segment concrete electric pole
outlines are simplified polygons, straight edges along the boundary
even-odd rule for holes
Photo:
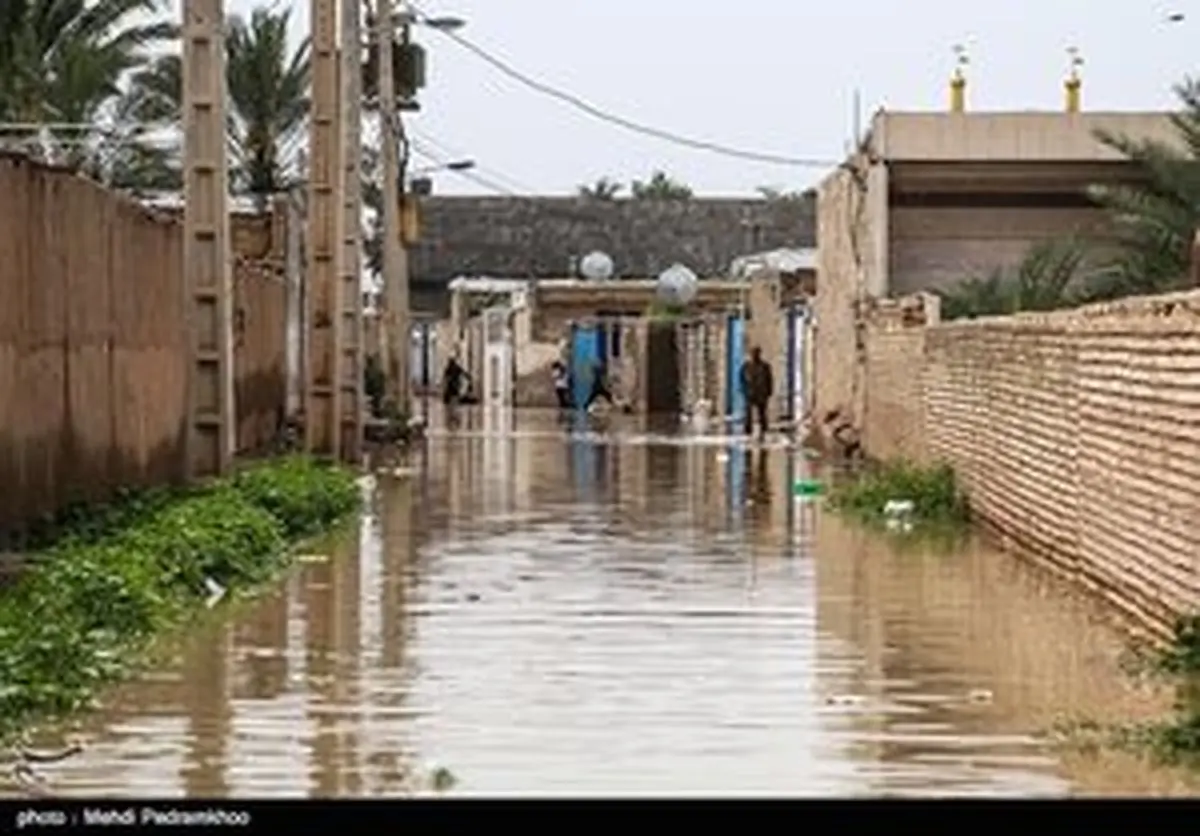
[[[405,141],[397,105],[393,62],[396,10],[391,0],[377,0],[376,27],[379,108],[381,128],[383,223],[382,270],[388,355],[386,366],[389,393],[400,413],[410,415],[408,350],[409,346],[408,275],[407,253],[402,242],[399,216],[402,185],[401,146]],[[406,4],[400,3],[402,25],[406,31],[410,24]]]
[[[342,381],[342,341],[344,300],[339,292],[340,216],[343,208],[339,196],[343,176],[338,154],[339,108],[337,29],[338,0],[311,0],[312,54],[312,107],[310,131],[308,185],[308,271],[309,338],[307,399],[305,421],[306,447],[312,453],[341,459]]]
[[[364,354],[363,297],[361,285],[361,175],[361,118],[362,71],[361,0],[341,0],[341,30],[342,68],[341,72],[342,160],[342,249],[340,293],[342,311],[341,378],[343,391],[341,452],[347,461],[357,461],[361,455],[365,415],[364,392]]]
[[[184,140],[183,272],[189,309],[192,363],[188,383],[187,471],[192,479],[227,473],[235,453],[236,429],[233,376],[232,287],[226,146],[225,21],[223,0],[183,0],[182,76]]]

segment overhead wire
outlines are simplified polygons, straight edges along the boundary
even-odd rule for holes
[[[505,196],[517,196],[516,192],[509,188],[471,170],[457,170],[447,167],[446,171],[482,186],[492,192]],[[436,165],[446,167],[448,162],[444,159],[423,149],[413,142],[412,152]]]
[[[410,142],[415,148],[423,144],[431,147],[437,151],[457,158],[471,156],[461,150],[442,141],[411,124],[405,127],[409,135]],[[516,179],[493,167],[475,162],[474,171],[481,173],[488,177],[506,185],[518,193],[532,193],[536,191]]]
[[[827,168],[838,165],[840,161],[831,159],[806,158],[751,151],[709,141],[697,139],[637,122],[604,110],[571,93],[554,87],[525,74],[501,58],[455,31],[442,27],[431,27],[435,31],[453,41],[511,79],[538,93],[560,101],[596,119],[639,134],[682,146],[739,159],[782,166]],[[422,20],[434,17],[413,3],[408,4]]]

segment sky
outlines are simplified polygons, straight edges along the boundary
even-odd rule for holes
[[[969,56],[968,108],[982,110],[1056,110],[1062,107],[1068,47],[1077,46],[1083,58],[1085,110],[1153,110],[1173,107],[1172,84],[1193,71],[1200,0],[1178,0],[1170,4],[1130,0],[1010,0],[1000,3],[963,3],[959,0],[864,0],[855,3],[790,0],[494,0],[419,0],[423,12],[466,19],[461,35],[524,73],[626,119],[698,139],[761,153],[829,161],[842,158],[853,131],[854,92],[859,90],[864,125],[874,110],[945,110],[955,43],[965,45]],[[435,191],[447,194],[523,193],[566,194],[604,175],[627,182],[660,168],[705,196],[753,195],[761,185],[793,191],[816,184],[829,168],[761,164],[682,147],[604,123],[513,81],[444,35],[425,28],[418,36],[428,52],[428,84],[421,96],[421,112],[406,118],[418,143],[444,160],[473,159],[488,186],[449,171],[436,174]],[[295,3],[296,31],[307,30],[309,3]],[[230,0],[230,11],[246,11],[255,0]],[[1166,22],[1172,11],[1187,14],[1182,24]]]

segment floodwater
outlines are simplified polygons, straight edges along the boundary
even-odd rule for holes
[[[1127,756],[1063,754],[1038,735],[1063,717],[1134,720],[1163,712],[1165,696],[1136,689],[1117,668],[1122,643],[1099,612],[1006,556],[978,545],[951,555],[897,550],[790,495],[789,484],[807,465],[791,449],[732,450],[712,444],[654,443],[614,424],[606,436],[571,439],[547,417],[517,415],[515,429],[468,424],[451,436],[437,433],[407,471],[368,479],[369,511],[320,561],[305,562],[279,591],[245,605],[232,617],[198,621],[178,657],[110,695],[100,713],[84,722],[84,753],[43,769],[50,791],[67,796],[260,797],[398,796],[429,792],[429,776],[441,767],[456,778],[448,795],[1060,796],[1086,794],[1187,794],[1191,780]]]

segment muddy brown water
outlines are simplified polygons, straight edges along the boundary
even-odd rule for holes
[[[629,424],[608,426],[608,436],[571,439],[548,418],[518,416],[516,427],[465,425],[452,437],[433,433],[410,471],[375,476],[362,521],[325,551],[329,559],[303,563],[281,588],[222,617],[199,618],[177,656],[109,695],[101,711],[83,722],[84,753],[43,769],[50,791],[66,796],[253,797],[393,796],[429,792],[429,775],[443,767],[456,777],[450,795],[1024,796],[1193,794],[1196,781],[1127,756],[1070,754],[1049,746],[1040,734],[1059,718],[1136,719],[1162,714],[1168,696],[1136,686],[1117,668],[1123,643],[1099,610],[1005,555],[975,543],[954,554],[901,550],[790,495],[789,485],[807,466],[802,456],[782,447],[748,452],[703,442],[651,443]]]

